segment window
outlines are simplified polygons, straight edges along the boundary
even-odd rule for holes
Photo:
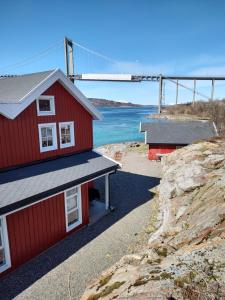
[[[8,236],[7,231],[7,227],[5,218],[0,218],[0,272],[2,272],[11,267],[10,255],[9,250]]]
[[[45,124],[40,124],[38,125],[39,129],[39,135],[40,151],[43,152],[49,151],[57,149],[57,139],[56,128],[56,124],[54,123],[47,123]]]
[[[51,115],[55,115],[55,105],[54,96],[41,96],[37,99],[36,104],[37,102],[37,112],[38,116],[44,116]]]
[[[73,146],[75,145],[74,132],[74,122],[61,122],[63,123],[59,123],[60,142],[60,148],[64,148]]]
[[[80,186],[77,186],[65,191],[65,202],[66,222],[66,226],[68,232],[82,223],[82,219],[81,202],[81,197]]]

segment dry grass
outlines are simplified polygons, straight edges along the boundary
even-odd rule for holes
[[[201,101],[197,102],[194,105],[191,103],[174,105],[169,107],[167,107],[165,112],[172,115],[189,115],[199,117],[202,119],[208,119],[212,120],[216,124],[219,134],[225,134],[225,99],[219,101],[218,100],[206,102]]]
[[[97,300],[110,294],[113,290],[117,289],[126,282],[124,281],[120,282],[115,282],[111,285],[110,286],[106,286],[103,291],[99,292],[100,293],[90,295],[87,300]]]
[[[101,288],[103,286],[107,284],[111,279],[113,275],[113,273],[109,273],[111,274],[108,274],[104,276],[102,275],[99,281],[99,285],[97,289],[97,290]]]

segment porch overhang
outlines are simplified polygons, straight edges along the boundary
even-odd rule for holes
[[[105,174],[113,173],[120,167],[118,163],[100,154],[93,151],[88,151],[80,154],[75,154],[45,162],[40,163],[0,173],[0,215],[4,215],[32,204],[46,198],[50,197],[63,191],[69,188],[89,181]]]

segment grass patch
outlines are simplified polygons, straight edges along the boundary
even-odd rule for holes
[[[155,249],[156,253],[160,256],[165,257],[167,257],[168,251],[166,247],[162,247]]]
[[[160,258],[153,260],[149,259],[148,258],[147,263],[151,265],[160,264],[161,262],[161,258]]]
[[[112,277],[114,275],[112,274],[107,274],[109,275],[102,276],[99,281],[99,284],[97,290],[108,283]]]
[[[141,277],[137,279],[133,285],[134,286],[136,287],[137,286],[143,285],[147,283],[150,279],[145,277]]]
[[[159,269],[156,269],[152,270],[148,273],[151,274],[156,274],[161,272],[161,270]]]
[[[151,278],[151,280],[153,280],[157,281],[161,279],[160,276],[156,275],[158,276],[152,275]]]
[[[97,300],[101,298],[102,297],[109,295],[113,290],[117,289],[126,282],[124,281],[120,282],[116,281],[118,282],[115,282],[111,285],[105,287],[104,290],[94,295],[94,294],[89,296],[87,299],[88,300]]]
[[[164,280],[169,279],[173,279],[173,277],[170,273],[166,272],[162,272],[160,275],[160,278]]]

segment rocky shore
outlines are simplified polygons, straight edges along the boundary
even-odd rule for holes
[[[157,189],[152,205],[158,208],[156,216],[151,216],[153,232],[150,236],[148,244],[141,252],[123,257],[119,262],[106,271],[85,290],[82,300],[115,299],[133,299],[137,300],[162,299],[193,299],[225,299],[225,174],[225,140],[218,138],[207,142],[202,142],[180,149],[164,158],[162,162],[163,176],[160,184]]]
[[[211,119],[209,118],[203,118],[199,116],[195,115],[185,114],[172,114],[165,112],[160,113],[162,114],[152,114],[147,116],[147,118],[152,119],[164,120],[179,121],[207,121]]]

